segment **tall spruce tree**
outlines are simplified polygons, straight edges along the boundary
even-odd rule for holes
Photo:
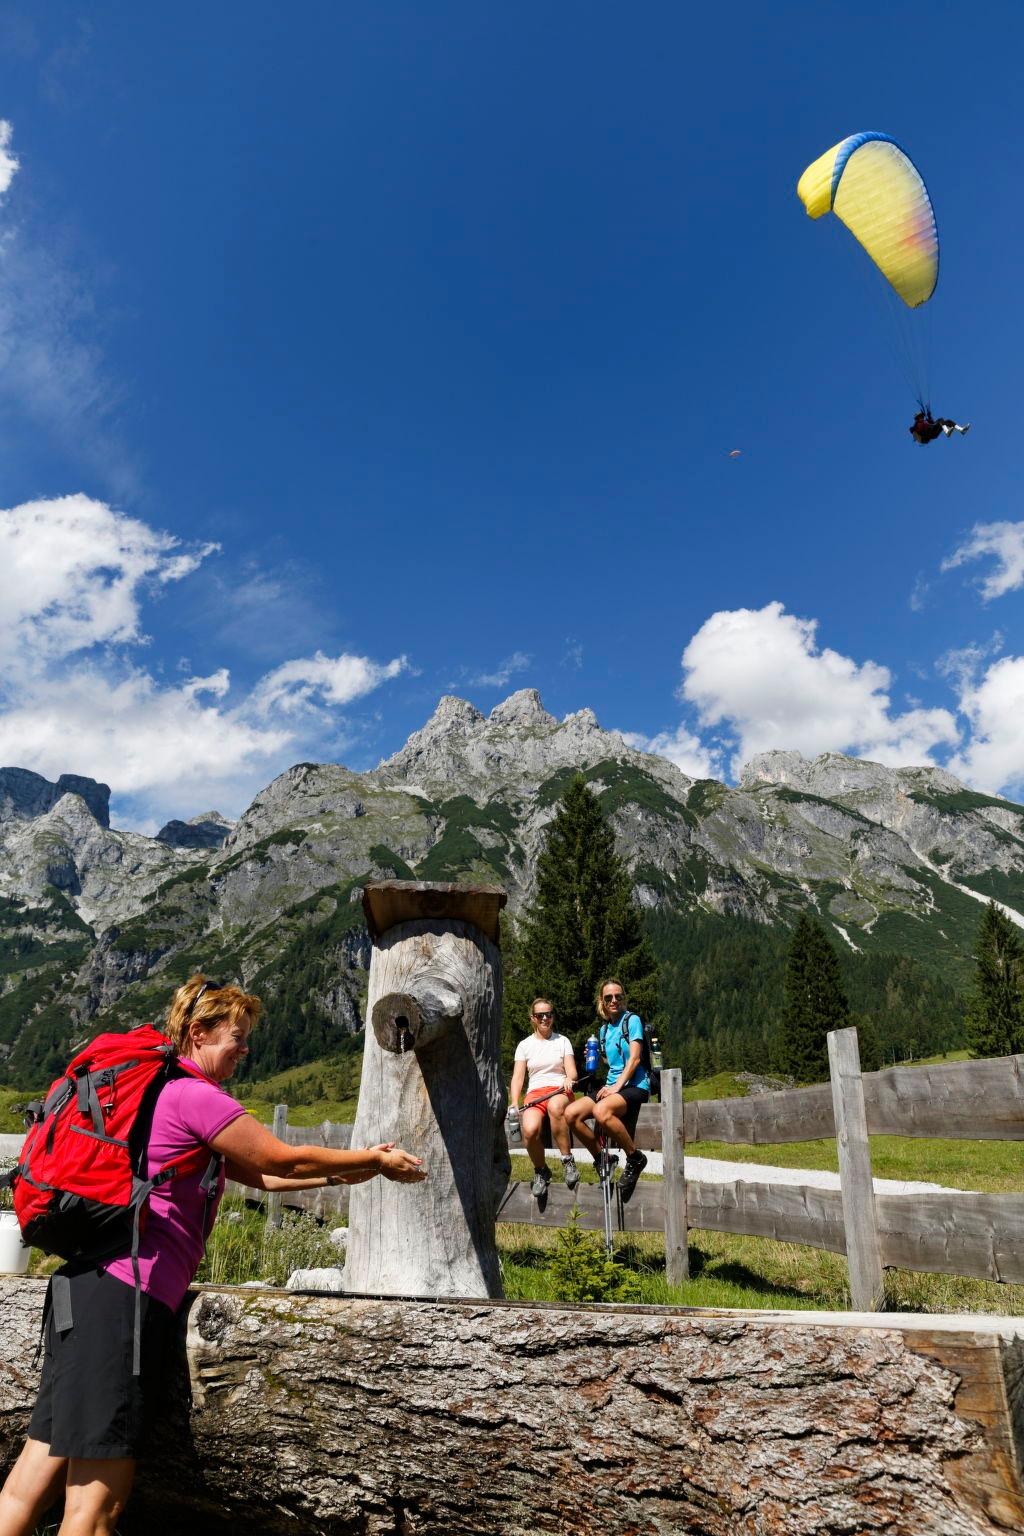
[[[505,1023],[504,1042],[506,1058],[529,1027],[529,1005],[535,995],[549,997],[556,1011],[556,1027],[578,1047],[591,1031],[595,1017],[594,993],[602,978],[612,974],[622,981],[631,1010],[650,1020],[658,1000],[658,965],[633,900],[630,876],[615,850],[613,832],[597,800],[580,775],[571,781],[547,831],[544,848],[539,857],[536,896],[524,913],[516,937],[506,953]]]
[[[828,1077],[827,1033],[850,1024],[850,1009],[841,981],[839,960],[821,924],[802,913],[794,928],[788,955],[785,982],[785,1004],[776,1045],[777,1062],[781,1070],[792,1075],[799,1082],[808,1083],[822,1081]]]
[[[968,1004],[966,1023],[968,1043],[972,1057],[988,1057],[1024,1052],[1024,944],[1019,931],[994,902],[989,902],[982,916],[975,945],[976,975],[974,990]]]

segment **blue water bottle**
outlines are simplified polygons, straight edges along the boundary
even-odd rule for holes
[[[585,1043],[584,1071],[587,1076],[593,1076],[597,1073],[599,1058],[599,1042],[597,1036],[592,1034]]]

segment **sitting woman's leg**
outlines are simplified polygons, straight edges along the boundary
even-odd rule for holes
[[[521,1117],[521,1123],[525,1147],[535,1170],[545,1167],[545,1158],[541,1135],[543,1126],[544,1116],[540,1110],[524,1108]]]
[[[568,1095],[559,1095],[548,1101],[547,1109],[551,1127],[552,1142],[563,1157],[570,1155],[570,1133],[566,1118],[566,1112],[569,1102]]]
[[[608,1136],[629,1155],[635,1151],[635,1144],[628,1128],[623,1119],[627,1109],[626,1100],[617,1094],[610,1094],[597,1101],[596,1110],[596,1117]]]
[[[593,1132],[586,1122],[595,1116],[595,1104],[593,1099],[587,1097],[576,1101],[568,1106],[565,1112],[565,1119],[569,1132],[589,1151],[596,1157],[598,1150],[596,1139]]]

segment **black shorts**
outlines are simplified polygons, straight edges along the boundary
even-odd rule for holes
[[[141,1296],[141,1373],[133,1375],[136,1293],[132,1287],[96,1268],[70,1275],[72,1328],[58,1332],[52,1307],[48,1307],[41,1383],[28,1431],[30,1437],[47,1445],[54,1456],[89,1459],[138,1458],[142,1447],[146,1425],[165,1379],[164,1363],[176,1320],[169,1307],[144,1292]]]
[[[631,1138],[635,1137],[636,1129],[640,1108],[650,1100],[650,1091],[646,1089],[640,1089],[628,1083],[626,1086],[615,1090],[626,1102],[626,1110],[621,1118]]]

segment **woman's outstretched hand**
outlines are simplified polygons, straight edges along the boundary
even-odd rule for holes
[[[416,1157],[391,1143],[380,1144],[372,1150],[380,1154],[380,1173],[389,1180],[406,1183],[420,1182],[426,1178],[427,1174],[422,1165],[422,1159]]]

